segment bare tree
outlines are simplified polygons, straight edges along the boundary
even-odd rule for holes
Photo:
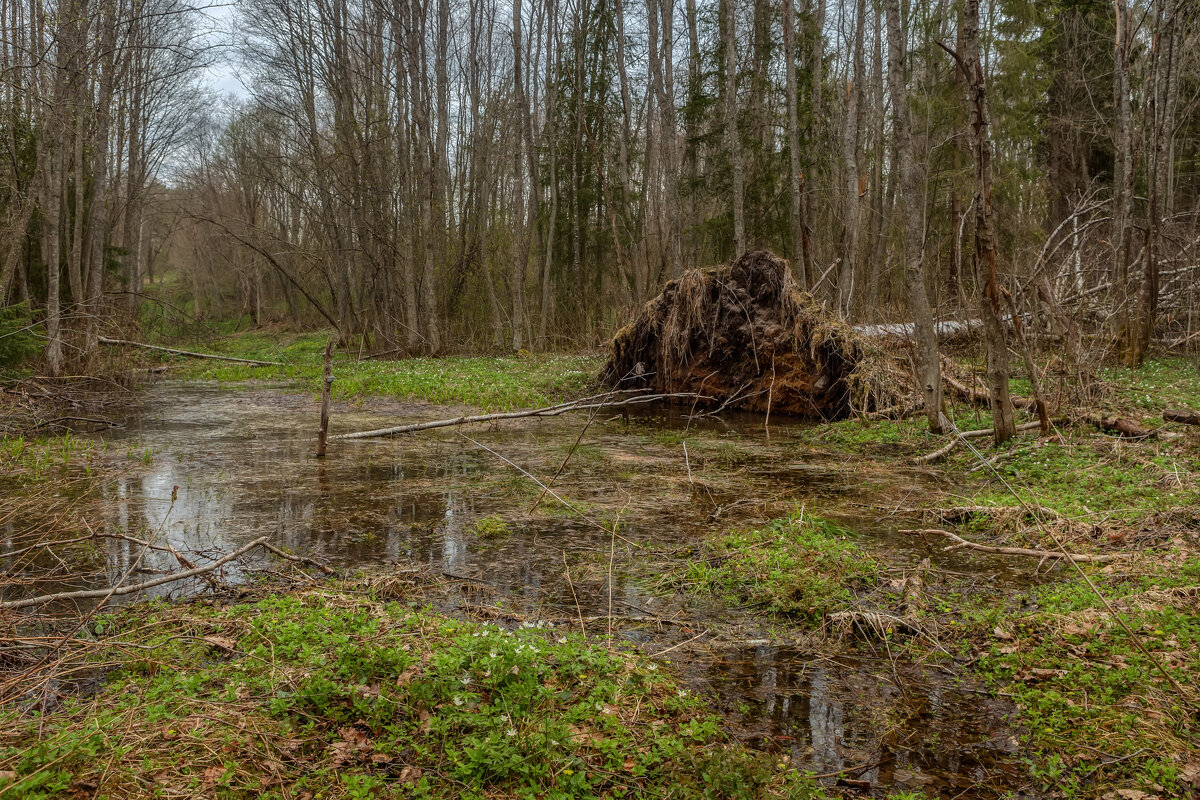
[[[907,59],[906,34],[902,26],[899,0],[885,0],[886,21],[888,42],[888,78],[893,110],[893,127],[898,158],[904,222],[903,250],[905,265],[905,282],[908,294],[909,312],[914,322],[917,362],[926,415],[931,432],[942,432],[942,389],[937,338],[925,282],[924,257],[924,202],[922,197],[923,179],[919,165],[914,157],[909,106],[906,88],[905,65]]]

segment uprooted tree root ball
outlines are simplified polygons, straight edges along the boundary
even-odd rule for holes
[[[730,266],[691,270],[667,284],[662,293],[647,303],[633,322],[619,331],[611,343],[611,355],[600,377],[606,385],[621,388],[647,388],[662,392],[694,392],[733,408],[827,419],[904,407],[912,392],[910,371],[901,359],[864,339],[796,285],[786,260],[764,250],[745,254]]]

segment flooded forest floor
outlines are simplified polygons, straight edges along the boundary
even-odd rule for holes
[[[1103,371],[1093,406],[1153,426],[1155,436],[1131,440],[1065,421],[1047,437],[1030,430],[998,450],[979,437],[932,463],[918,460],[948,443],[915,419],[808,423],[679,407],[604,410],[448,428],[393,438],[331,442],[325,459],[314,458],[321,338],[298,337],[284,351],[285,367],[183,363],[136,386],[6,381],[0,405],[0,518],[5,576],[0,617],[0,798],[81,797],[765,797],[1194,797],[1200,789],[1200,428],[1162,423],[1163,407],[1200,408],[1200,370],[1185,359]],[[589,393],[599,360],[561,356],[336,362],[331,433],[541,405]],[[164,583],[135,594],[9,608],[27,597],[144,582],[220,558],[261,537],[299,562],[253,552],[188,581]],[[243,357],[278,356],[277,342],[245,337],[231,346]],[[981,551],[946,535],[980,546],[1087,555],[1082,561]],[[953,410],[962,430],[989,427],[988,414],[966,405]],[[76,401],[35,415],[39,392]]]

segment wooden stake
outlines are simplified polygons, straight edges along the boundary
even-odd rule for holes
[[[316,457],[321,458],[325,457],[327,445],[329,420],[329,410],[331,395],[331,387],[333,382],[332,369],[332,359],[333,339],[327,343],[324,353],[324,368],[322,384],[320,425]]]

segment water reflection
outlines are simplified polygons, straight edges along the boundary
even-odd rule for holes
[[[731,650],[695,669],[694,682],[698,689],[712,688],[751,741],[790,757],[792,761],[813,772],[846,775],[869,784],[953,795],[987,796],[1005,786],[1021,785],[1023,775],[1013,756],[1018,746],[1007,718],[1011,708],[971,691],[946,684],[946,678],[908,663],[845,657],[815,658],[784,647],[759,646]]]

